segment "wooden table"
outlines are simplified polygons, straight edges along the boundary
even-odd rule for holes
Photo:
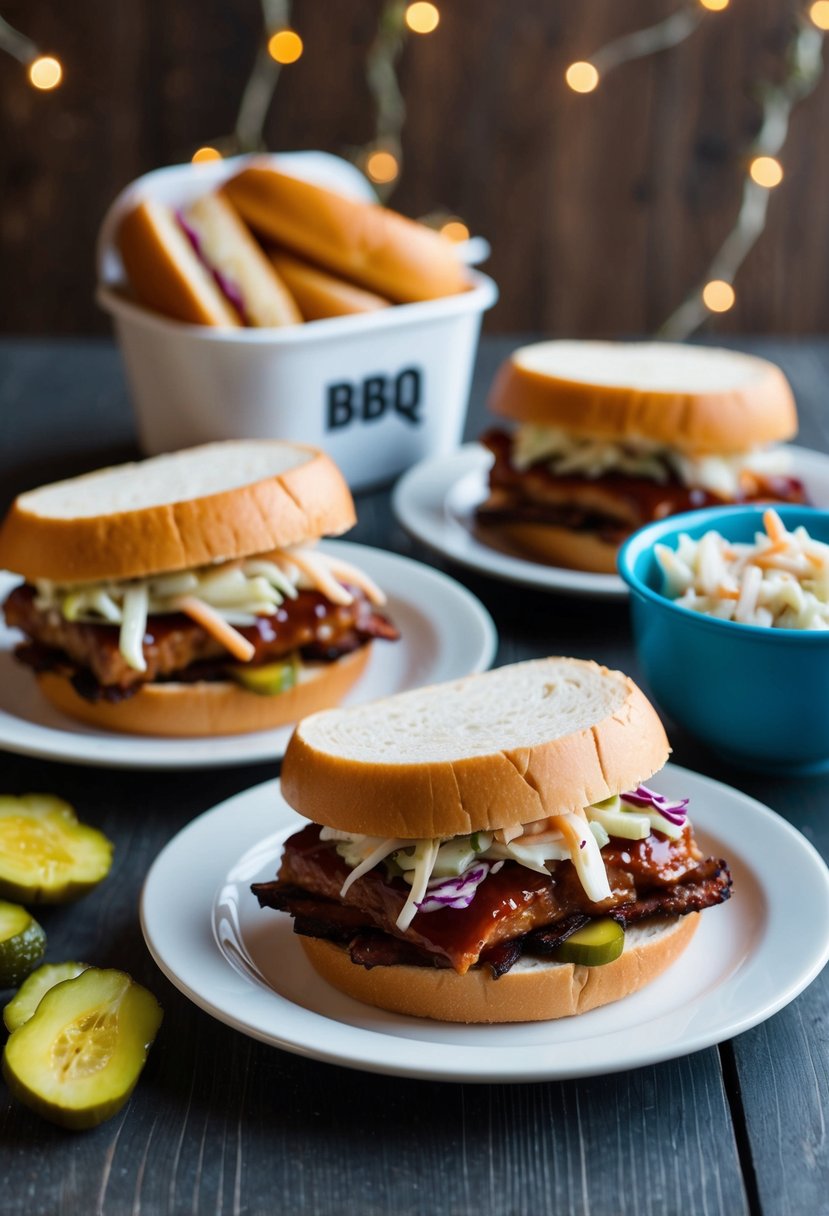
[[[270,1213],[529,1216],[578,1214],[814,1216],[829,1209],[829,970],[788,1008],[738,1039],[662,1065],[582,1081],[495,1086],[444,1084],[372,1076],[310,1061],[261,1045],[222,1026],[193,1006],[158,973],[143,944],[136,911],[143,877],[157,852],[189,820],[231,794],[276,775],[277,764],[185,773],[121,772],[68,766],[1,755],[2,792],[51,791],[64,796],[117,843],[113,874],[96,892],[75,907],[43,911],[51,960],[74,957],[126,969],[156,992],[166,1009],[163,1027],[133,1099],[120,1115],[91,1133],[68,1134],[43,1122],[0,1092],[0,1213],[4,1216],[109,1213]],[[0,342],[0,483],[4,500],[28,486],[133,455],[134,439],[120,363],[109,342]],[[561,598],[505,585],[446,566],[490,609],[501,635],[497,664],[554,652],[593,658],[638,676],[624,605]],[[727,766],[668,724],[676,761],[727,782],[770,804],[829,857],[829,777],[787,780],[759,776]],[[802,420],[800,442],[829,452],[829,342],[753,342],[741,346],[768,354],[783,366],[796,389]],[[360,496],[355,540],[434,561],[391,520],[387,491]],[[484,393],[495,366],[516,341],[492,338],[482,345],[468,434],[482,430]]]

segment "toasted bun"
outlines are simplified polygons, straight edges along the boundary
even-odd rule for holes
[[[376,311],[390,306],[390,301],[325,272],[302,260],[280,250],[272,250],[269,255],[274,268],[284,281],[295,299],[305,320],[310,321],[332,317]]]
[[[254,554],[345,531],[355,523],[353,500],[343,477],[329,457],[315,449],[279,441],[227,441],[107,469],[24,493],[17,498],[0,528],[0,566],[30,579],[49,579],[60,582],[141,577]]]
[[[216,326],[240,326],[240,319],[218,288],[210,273],[197,256],[170,208],[154,200],[144,200],[123,218],[117,236],[117,244],[134,294],[141,304],[182,322]]]
[[[505,552],[549,565],[598,573],[615,573],[618,546],[607,542],[594,532],[544,524],[512,522],[501,524],[490,521],[484,524],[476,520],[475,530],[484,542]]]
[[[362,287],[400,303],[425,300],[461,292],[469,287],[467,275],[451,242],[439,234],[384,207],[352,199],[267,167],[249,167],[225,183],[224,191],[245,221],[261,236]]]
[[[645,923],[628,928],[623,954],[613,962],[596,968],[522,958],[508,973],[495,980],[486,966],[460,975],[453,970],[399,965],[368,968],[352,963],[345,948],[320,939],[301,937],[301,944],[314,969],[331,985],[357,1000],[399,1014],[463,1023],[497,1023],[543,1021],[576,1015],[623,998],[645,986],[667,969],[688,946],[697,928],[698,912],[683,917]]]
[[[168,737],[193,737],[244,734],[292,724],[307,714],[339,703],[358,679],[368,663],[372,647],[370,643],[332,663],[303,665],[303,679],[294,688],[274,696],[261,696],[247,691],[233,682],[162,683],[146,685],[135,695],[119,703],[89,702],[77,694],[68,679],[52,673],[38,674],[38,684],[44,696],[62,712],[89,725],[117,732]]]
[[[518,664],[441,685],[401,693],[363,706],[314,714],[299,724],[287,748],[281,775],[283,797],[301,814],[318,823],[356,833],[405,838],[448,836],[521,824],[584,807],[639,784],[663,766],[670,752],[664,730],[652,706],[628,677],[588,661],[550,657]]]
[[[276,327],[301,323],[302,316],[292,295],[231,205],[219,193],[204,195],[185,211],[185,220],[197,235],[202,252],[207,262],[238,290],[243,308],[243,321],[252,326]]]
[[[797,431],[796,407],[789,385],[780,368],[766,360],[730,350],[665,343],[621,343],[586,341],[550,341],[519,348],[499,369],[487,403],[492,412],[527,423],[564,428],[572,432],[602,439],[646,438],[686,452],[729,454],[791,438]]]

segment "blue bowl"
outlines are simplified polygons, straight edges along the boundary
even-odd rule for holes
[[[663,578],[653,547],[659,542],[675,549],[681,532],[697,539],[711,529],[733,542],[751,542],[762,526],[763,506],[749,505],[700,510],[676,515],[644,527],[629,538],[619,552],[618,570],[630,589],[633,631],[641,666],[653,694],[666,713],[717,752],[742,765],[766,771],[795,774],[823,771],[829,767],[829,631],[804,631],[747,625],[703,615],[677,605],[662,594]],[[829,543],[829,511],[774,505],[789,531],[802,524],[814,539]]]

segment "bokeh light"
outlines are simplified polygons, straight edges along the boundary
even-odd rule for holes
[[[30,63],[28,73],[31,84],[39,90],[46,91],[56,88],[61,82],[63,74],[62,66],[56,58],[51,56],[39,56]]]
[[[730,0],[699,0],[701,6],[709,11],[719,12],[724,10],[729,6]]]
[[[750,176],[756,184],[769,189],[776,187],[783,179],[783,169],[780,163],[774,156],[758,156],[753,159],[749,167]]]
[[[709,311],[717,313],[724,313],[731,309],[735,302],[736,297],[733,287],[727,282],[723,280],[711,280],[705,286],[702,293],[703,302]]]
[[[197,149],[193,154],[190,161],[195,164],[207,163],[222,159],[222,155],[217,148],[210,146],[204,146]]]
[[[293,29],[283,29],[273,34],[268,41],[268,52],[275,61],[282,65],[288,65],[297,61],[303,53],[304,45],[300,36]]]
[[[571,89],[578,93],[589,93],[596,89],[599,83],[599,73],[593,64],[586,61],[578,61],[569,65],[565,74],[565,81]]]
[[[441,234],[452,241],[457,243],[465,241],[470,238],[470,231],[467,225],[462,221],[456,218],[452,218],[443,223],[439,230]]]
[[[375,150],[366,159],[366,172],[370,180],[378,184],[386,184],[395,180],[399,173],[399,164],[396,157],[390,152],[381,150]]]
[[[815,26],[822,30],[829,30],[829,0],[815,0],[809,10],[809,15]]]
[[[405,20],[408,27],[413,33],[426,34],[433,32],[438,26],[440,19],[440,14],[436,5],[425,0],[419,0],[408,5],[405,12]]]

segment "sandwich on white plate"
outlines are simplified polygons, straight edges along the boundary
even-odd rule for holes
[[[705,856],[696,843],[686,800],[671,801],[643,784],[665,764],[669,750],[664,730],[650,703],[628,677],[588,661],[548,657],[437,686],[399,694],[367,705],[312,714],[298,725],[285,753],[281,788],[287,802],[311,822],[287,840],[277,878],[251,887],[261,906],[289,913],[311,964],[330,984],[361,1001],[402,1014],[466,1023],[538,1021],[578,1014],[629,995],[658,976],[675,961],[692,940],[701,911],[729,899],[731,880],[725,860]]]
[[[3,604],[6,622],[26,635],[15,655],[32,669],[44,696],[62,711],[86,723],[128,733],[173,736],[238,734],[285,725],[318,708],[337,704],[364,671],[374,638],[395,640],[398,631],[381,611],[386,596],[362,570],[317,550],[318,539],[344,532],[356,522],[352,496],[336,465],[319,450],[281,441],[227,441],[107,469],[20,494],[0,527],[0,566],[23,577]]]
[[[797,433],[795,401],[782,370],[765,359],[724,349],[657,342],[627,343],[558,340],[520,348],[501,366],[489,395],[488,408],[513,424],[513,430],[491,429],[481,440],[494,456],[487,499],[476,510],[476,526],[483,540],[545,563],[596,572],[615,572],[618,547],[632,532],[650,522],[685,510],[742,502],[807,502],[804,486],[791,472],[791,455],[777,445]]]

